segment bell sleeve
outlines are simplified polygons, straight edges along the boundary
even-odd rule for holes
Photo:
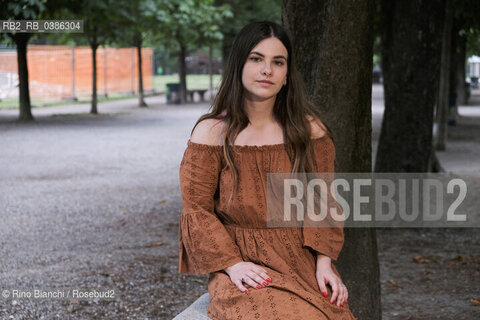
[[[239,262],[243,261],[239,249],[214,211],[214,200],[222,164],[222,148],[218,146],[193,143],[189,139],[180,167],[180,183],[182,199],[182,211],[179,226],[179,273],[187,273],[204,274],[222,270]]]
[[[306,213],[302,230],[303,238],[303,246],[312,248],[316,253],[320,253],[327,256],[336,261],[343,246],[344,241],[343,222],[333,221],[328,213],[324,222],[312,221]],[[327,208],[337,207],[337,215],[344,215],[340,206],[330,192],[330,185],[333,179],[334,175],[335,148],[332,139],[328,136],[313,142],[315,156],[314,173],[323,173],[317,177],[325,180],[327,187]]]

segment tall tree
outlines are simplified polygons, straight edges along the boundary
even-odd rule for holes
[[[465,71],[466,67],[466,35],[459,33],[457,36],[457,46],[455,55],[456,75],[456,80],[457,86],[456,92],[457,96],[455,109],[455,113],[458,113],[457,109],[458,105],[467,104],[467,91],[465,83],[466,75]]]
[[[460,53],[461,38],[459,34],[459,29],[460,25],[458,19],[454,16],[453,16],[451,37],[450,56],[449,84],[449,94],[448,117],[447,121],[449,125],[453,125],[456,123],[457,111],[457,101],[458,93],[461,89],[458,82],[458,66],[460,63],[464,68],[465,64],[460,62],[461,58]],[[464,79],[460,82],[464,85]]]
[[[432,133],[434,109],[438,87],[441,54],[442,36],[445,12],[445,0],[432,0],[428,1],[418,0],[405,1],[401,0],[381,0],[382,60],[382,68],[384,76],[384,87],[385,107],[375,166],[375,172],[428,172],[430,168],[431,158],[433,154]]]
[[[443,151],[446,147],[448,113],[449,105],[450,81],[450,76],[452,43],[453,21],[454,14],[451,0],[445,0],[445,14],[442,34],[441,57],[440,68],[439,83],[436,107],[436,136],[434,136],[435,149]]]
[[[313,102],[324,114],[324,121],[332,130],[337,152],[336,172],[371,172],[371,93],[372,81],[374,1],[334,0],[300,1],[284,0],[283,22],[293,37],[295,56]],[[351,308],[354,315],[360,319],[373,320],[381,318],[379,270],[375,228],[345,228],[345,244],[338,260],[339,270],[349,290]]]
[[[147,4],[150,14],[154,15],[159,23],[158,26],[165,39],[175,42],[178,48],[178,66],[180,82],[180,93],[181,103],[185,103],[187,94],[186,79],[186,65],[185,60],[187,53],[188,44],[195,44],[199,38],[217,28],[223,23],[223,17],[231,15],[229,6],[215,6],[213,0],[157,0],[151,1]]]
[[[208,70],[209,76],[209,90],[211,94],[213,87],[213,71],[212,67],[213,53],[213,47],[220,42],[223,38],[223,34],[220,27],[222,21],[226,18],[230,18],[234,15],[229,11],[229,8],[225,6],[225,10],[214,10],[208,18],[210,20],[206,23],[211,26],[205,29],[203,33],[200,34],[197,40],[197,46],[200,47],[208,44],[209,54]]]
[[[84,34],[87,39],[92,51],[92,96],[90,113],[94,114],[98,114],[97,103],[97,50],[99,46],[114,38],[116,33],[120,32],[122,30],[122,26],[113,22],[119,19],[111,19],[111,17],[117,15],[118,7],[113,0],[83,0],[76,3],[79,8],[79,15],[83,17],[84,21]],[[105,18],[109,16],[109,20]]]
[[[19,121],[33,121],[34,119],[31,110],[31,106],[29,88],[27,54],[27,45],[33,34],[29,33],[17,32],[19,33],[8,33],[8,35],[15,44],[16,45],[19,83],[19,99],[20,103],[19,108]],[[38,18],[41,12],[46,11],[45,2],[47,1],[35,0],[19,0],[10,2],[4,1],[0,1],[0,14],[3,18],[1,19],[22,20],[34,20]]]
[[[126,38],[131,38],[131,42],[136,49],[137,53],[138,86],[139,107],[148,107],[144,99],[142,57],[142,48],[145,38],[152,30],[151,26],[156,24],[156,22],[152,15],[148,14],[148,6],[147,2],[151,0],[124,0],[116,2],[122,6],[122,8],[119,12],[119,17],[124,24],[126,24],[125,32]],[[126,40],[121,38],[116,41],[122,43]]]

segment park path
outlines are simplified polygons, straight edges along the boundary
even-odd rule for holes
[[[92,318],[125,319],[170,319],[205,292],[207,276],[177,275],[178,253],[178,223],[181,207],[178,179],[178,168],[191,129],[196,119],[208,109],[207,104],[164,105],[164,97],[148,97],[149,108],[136,108],[136,99],[107,102],[99,105],[100,116],[88,115],[89,104],[34,109],[35,123],[16,123],[17,110],[0,110],[0,282],[2,289],[68,287],[76,288],[97,287],[115,288],[118,297],[117,301],[57,301],[26,299],[0,299],[0,319],[88,319]],[[478,295],[480,236],[475,230],[378,230],[384,319],[469,319],[480,310],[467,300]],[[470,116],[462,119],[459,126],[451,129],[446,151],[438,154],[446,170],[466,169],[479,173],[480,100],[478,106],[460,108]],[[382,87],[373,86],[373,147],[378,139],[383,104]],[[426,262],[419,264],[411,260],[415,254],[427,258]]]

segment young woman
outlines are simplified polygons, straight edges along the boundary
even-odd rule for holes
[[[336,260],[343,245],[343,228],[266,228],[266,177],[269,172],[333,172],[335,149],[328,129],[320,120],[320,116],[307,100],[300,76],[297,72],[290,41],[282,27],[272,22],[264,21],[251,23],[243,28],[234,41],[221,84],[210,113],[203,115],[195,124],[180,167],[180,180],[183,204],[180,225],[179,273],[210,274],[208,285],[210,300],[208,314],[213,320],[234,319],[355,319],[348,307],[348,291],[331,260]]]

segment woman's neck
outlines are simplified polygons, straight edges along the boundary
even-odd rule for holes
[[[245,99],[244,106],[246,112],[252,127],[262,127],[266,125],[270,124],[276,121],[273,114],[273,110],[275,99],[275,97],[267,100],[260,101],[256,101]]]

